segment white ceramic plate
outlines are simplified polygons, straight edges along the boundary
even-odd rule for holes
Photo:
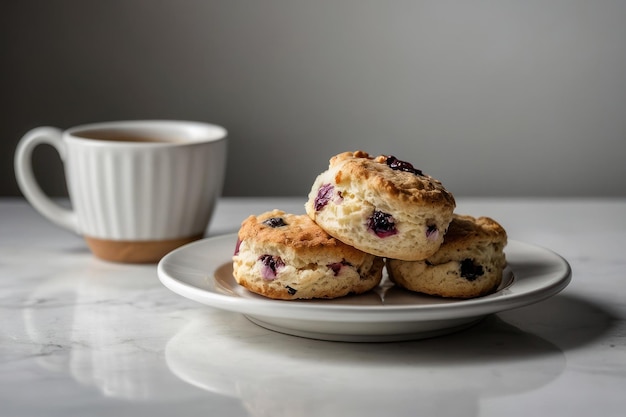
[[[196,241],[177,249],[165,256],[158,264],[158,276],[162,283],[175,293],[215,308],[241,313],[253,322],[268,329],[292,335],[325,340],[361,342],[409,340],[436,336],[466,328],[489,314],[524,306],[546,299],[567,287],[571,277],[571,268],[565,259],[550,250],[517,241],[510,241],[505,249],[508,265],[504,272],[502,284],[496,292],[487,296],[466,300],[454,300],[411,293],[396,287],[385,278],[378,289],[365,294],[349,296],[331,300],[311,300],[291,301],[273,300],[252,293],[237,284],[232,275],[231,259],[237,240],[236,233]]]

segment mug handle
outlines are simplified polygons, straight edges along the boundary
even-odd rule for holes
[[[63,207],[55,202],[45,194],[36,180],[32,167],[32,154],[35,148],[41,144],[47,144],[51,145],[56,149],[60,156],[62,161],[65,161],[66,151],[66,146],[62,139],[62,131],[56,128],[50,127],[39,127],[28,132],[23,136],[18,145],[16,150],[14,164],[17,183],[25,197],[37,211],[57,225],[78,233],[78,223],[76,213],[72,210]]]

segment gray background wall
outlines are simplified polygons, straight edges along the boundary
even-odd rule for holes
[[[13,174],[12,158],[17,141],[28,129],[45,124],[61,127],[101,120],[152,118],[194,119],[222,124],[231,132],[225,195],[306,195],[315,175],[326,168],[329,157],[340,151],[362,149],[375,154],[394,154],[440,179],[456,195],[626,196],[626,1],[539,0],[535,1],[392,1],[322,0],[310,1],[111,0],[95,2],[76,0],[4,0],[0,6],[0,195],[20,195]],[[35,154],[36,171],[48,193],[61,196],[65,191],[59,157],[45,147]]]

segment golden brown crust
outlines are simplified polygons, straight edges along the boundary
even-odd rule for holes
[[[452,252],[472,246],[480,246],[486,244],[496,244],[504,246],[507,241],[507,235],[505,229],[497,222],[491,218],[487,217],[480,217],[476,218],[472,216],[459,214],[455,213],[446,233],[444,237],[444,241],[438,252]]]
[[[454,198],[439,181],[425,174],[411,164],[391,156],[373,157],[363,151],[340,153],[331,158],[329,168],[317,176],[311,188],[305,207],[307,214],[325,231],[343,242],[363,251],[378,256],[406,260],[422,260],[435,253],[443,241],[443,234],[452,218],[455,205]]]
[[[382,279],[383,260],[347,245],[329,235],[306,215],[298,215],[286,213],[280,210],[274,210],[256,216],[252,215],[243,221],[238,235],[239,241],[233,259],[233,275],[239,284],[251,291],[270,298],[290,300],[296,299],[327,298],[341,297],[350,293],[361,293],[375,287]]]
[[[428,262],[432,264],[439,264],[447,262],[451,260],[460,261],[466,258],[474,259],[484,257],[487,253],[496,254],[502,254],[503,249],[507,243],[507,234],[504,228],[496,221],[488,217],[476,217],[454,213],[443,242],[438,251],[428,258]],[[504,267],[505,262],[504,257],[496,256],[498,265]]]
[[[307,216],[299,216],[276,209],[275,210],[261,214],[257,216],[251,215],[242,222],[238,237],[242,240],[253,237],[260,242],[271,242],[276,244],[289,245],[298,248],[302,248],[320,246],[337,246],[337,241],[328,235]],[[282,218],[288,227],[272,227],[262,222],[273,218]]]
[[[367,182],[366,186],[376,190],[380,193],[405,202],[412,205],[438,205],[448,207],[455,207],[455,200],[452,194],[446,190],[440,181],[426,174],[419,175],[401,170],[394,170],[387,165],[388,156],[373,157],[366,152],[358,150],[354,152],[346,152],[336,155],[330,159],[330,169],[339,168],[334,178],[338,184],[354,181]]]
[[[241,241],[252,238],[259,244],[269,244],[274,247],[279,246],[289,247],[296,253],[309,256],[333,251],[347,259],[362,259],[365,254],[359,250],[342,242],[328,234],[321,228],[307,215],[296,215],[275,209],[257,216],[251,215],[242,222],[238,237]],[[272,227],[263,223],[272,218],[278,218],[283,219],[287,226],[281,227]]]
[[[506,230],[494,220],[488,217],[474,217],[466,215],[454,214],[443,242],[438,251],[424,261],[408,262],[392,259],[387,259],[387,268],[390,279],[398,285],[409,290],[443,297],[470,298],[481,296],[493,292],[501,282],[503,269],[506,265],[506,257],[503,250],[507,242]]]

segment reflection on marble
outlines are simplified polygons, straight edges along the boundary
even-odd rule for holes
[[[393,407],[394,415],[408,415],[414,411],[447,410],[443,415],[476,415],[481,398],[511,394],[539,388],[559,376],[565,365],[565,357],[557,347],[543,339],[521,331],[492,315],[470,330],[449,336],[415,342],[368,344],[333,343],[307,340],[271,332],[254,325],[241,316],[228,313],[217,312],[209,315],[199,314],[166,344],[166,361],[171,370],[183,380],[214,393],[240,398],[252,416],[290,416],[331,415],[330,411],[345,416],[369,414],[376,408],[383,412]],[[319,410],[327,405],[328,413]]]
[[[153,337],[160,338],[175,331],[180,324],[181,318],[171,314],[172,305],[159,299],[162,289],[155,280],[154,266],[125,266],[102,262],[87,256],[69,268],[51,276],[32,290],[25,301],[23,311],[24,324],[39,364],[46,369],[58,372],[69,372],[76,381],[82,384],[96,387],[106,396],[124,399],[159,401],[175,398],[183,398],[188,389],[171,377],[162,360],[161,344],[154,345]]]

